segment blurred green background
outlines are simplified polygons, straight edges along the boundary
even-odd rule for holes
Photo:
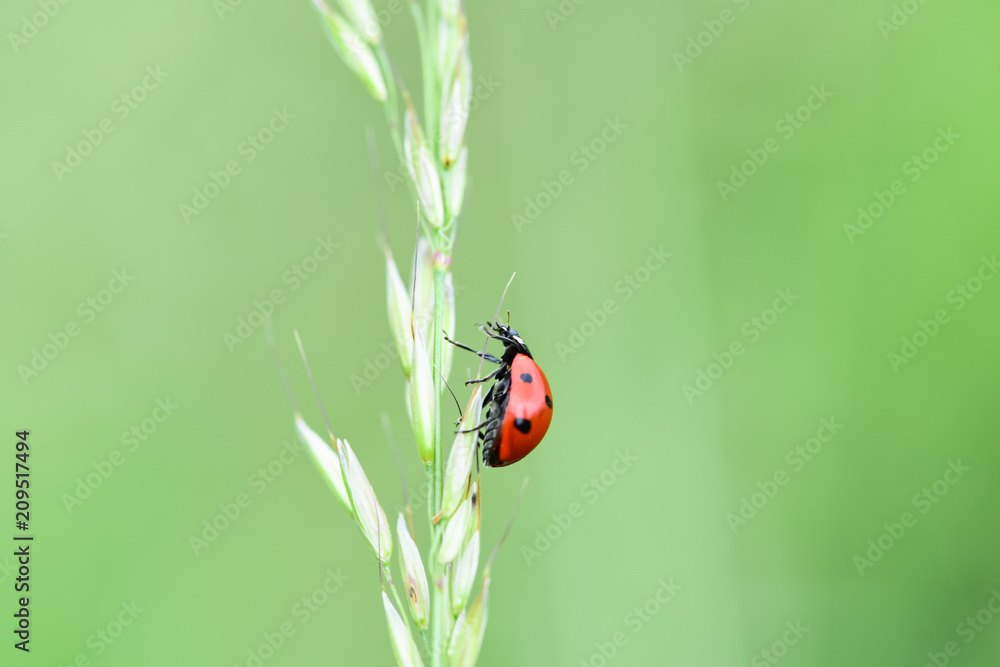
[[[997,221],[999,6],[994,2],[572,2],[467,3],[474,71],[491,81],[469,121],[470,185],[454,259],[460,339],[475,341],[512,270],[518,272],[505,304],[550,379],[557,408],[543,445],[517,467],[483,471],[484,548],[496,544],[524,476],[532,480],[512,532],[496,563],[482,665],[996,665],[1000,660],[998,560],[997,333],[1000,280],[987,280],[1000,245]],[[263,665],[391,665],[375,564],[359,533],[304,455],[264,483],[259,475],[293,438],[291,416],[259,328],[235,347],[223,338],[275,289],[283,291],[273,315],[279,346],[307,420],[322,424],[290,333],[299,328],[335,429],[352,441],[387,510],[403,497],[379,414],[391,417],[413,487],[423,479],[406,424],[401,373],[381,355],[390,338],[364,127],[376,128],[384,168],[395,166],[381,110],[335,56],[309,3],[4,2],[0,271],[4,317],[0,393],[5,434],[4,533],[12,533],[13,431],[31,428],[33,491],[32,652],[27,656],[11,648],[12,558],[0,557],[5,665],[247,665],[267,634],[290,620],[296,631]],[[404,272],[412,252],[413,207],[402,187],[387,191],[392,242]],[[418,76],[412,20],[403,12],[384,27],[391,52],[412,89]],[[189,541],[242,493],[252,501],[213,542],[196,552]],[[233,160],[240,172],[188,223],[180,209]],[[527,226],[512,223],[563,169],[573,181]],[[284,277],[317,249],[317,237],[339,246],[301,283]],[[68,173],[52,165],[90,132],[102,141]],[[338,591],[306,615],[300,601],[323,587],[330,571],[342,578]],[[277,110],[287,118],[268,145],[252,150],[243,143],[269,125]],[[80,503],[67,503],[82,481],[112,470]],[[123,603],[138,618],[116,635]],[[599,141],[607,122],[620,123],[613,143]],[[160,424],[157,400],[178,406]],[[457,355],[453,379],[464,378],[467,360]]]

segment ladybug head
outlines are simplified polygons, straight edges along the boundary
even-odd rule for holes
[[[521,338],[518,331],[507,325],[497,322],[491,323],[492,329],[495,333],[494,337],[502,342],[505,346],[505,352],[502,358],[506,364],[510,365],[517,354],[522,354],[530,358],[532,356],[527,346]]]

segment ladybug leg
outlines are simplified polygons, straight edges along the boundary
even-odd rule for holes
[[[505,370],[505,366],[501,365],[501,366],[483,378],[466,381],[466,386],[473,384],[477,384],[481,383],[486,382],[494,378],[498,375]]]
[[[491,354],[476,350],[464,344],[455,341],[445,336],[444,339],[448,342],[460,348],[474,353],[486,360],[496,364],[502,364],[501,360]]]
[[[479,431],[490,424],[495,419],[489,418],[487,420],[476,426],[469,429],[463,430],[459,430],[455,431],[456,434],[463,433],[461,434],[468,433]],[[480,432],[480,438],[484,437],[483,436],[482,432]]]

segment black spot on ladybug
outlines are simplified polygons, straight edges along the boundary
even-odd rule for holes
[[[524,373],[520,374],[520,379],[526,383],[532,383],[533,379],[532,375],[528,373]]]
[[[515,420],[514,425],[516,429],[525,434],[529,432],[531,428],[531,422],[527,419],[519,418]]]
[[[552,407],[552,401],[550,396],[546,395],[545,398],[546,405],[551,409]]]

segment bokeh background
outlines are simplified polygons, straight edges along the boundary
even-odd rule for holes
[[[482,665],[925,665],[996,665],[1000,658],[998,546],[998,280],[989,281],[1000,245],[997,218],[999,7],[995,2],[549,2],[467,3],[475,73],[488,79],[469,121],[470,186],[454,258],[460,338],[478,341],[474,323],[491,316],[506,279],[518,272],[505,304],[551,381],[555,420],[542,446],[518,466],[483,473],[484,545],[497,542],[524,476],[531,481],[509,539],[496,562]],[[32,653],[0,648],[4,665],[247,665],[267,634],[290,621],[296,631],[264,665],[391,665],[375,564],[359,533],[304,455],[262,484],[260,474],[293,438],[291,415],[258,327],[237,346],[223,338],[277,289],[284,299],[272,313],[279,347],[307,420],[322,425],[290,333],[300,329],[334,428],[352,441],[387,508],[403,500],[397,472],[379,418],[389,415],[414,489],[422,476],[407,428],[400,371],[382,354],[390,340],[365,126],[376,129],[384,170],[395,168],[381,111],[333,53],[308,2],[72,2],[3,2],[0,270],[4,317],[0,391],[6,456],[3,498],[12,498],[13,431],[31,428],[33,497]],[[404,186],[387,190],[392,245],[404,268],[412,251],[413,209]],[[383,28],[399,69],[415,88],[417,63],[411,18],[400,12]],[[187,221],[180,208],[232,160],[241,169],[204,209]],[[189,541],[242,493],[252,501],[206,548]],[[113,130],[67,174],[52,166],[106,119]],[[574,181],[526,226],[513,223],[564,169]],[[301,284],[285,277],[318,247],[318,237],[338,246]],[[252,159],[245,143],[278,113],[293,117]],[[12,559],[0,557],[0,608],[9,625],[14,603]],[[330,571],[342,578],[337,591],[306,616],[300,601],[323,587]],[[66,343],[36,376],[22,370],[52,339]],[[82,479],[111,465],[111,475],[72,502]],[[124,604],[138,617],[109,641]],[[608,123],[620,123],[613,143],[598,141]],[[178,406],[158,424],[157,400]],[[859,226],[859,206],[875,215]]]

